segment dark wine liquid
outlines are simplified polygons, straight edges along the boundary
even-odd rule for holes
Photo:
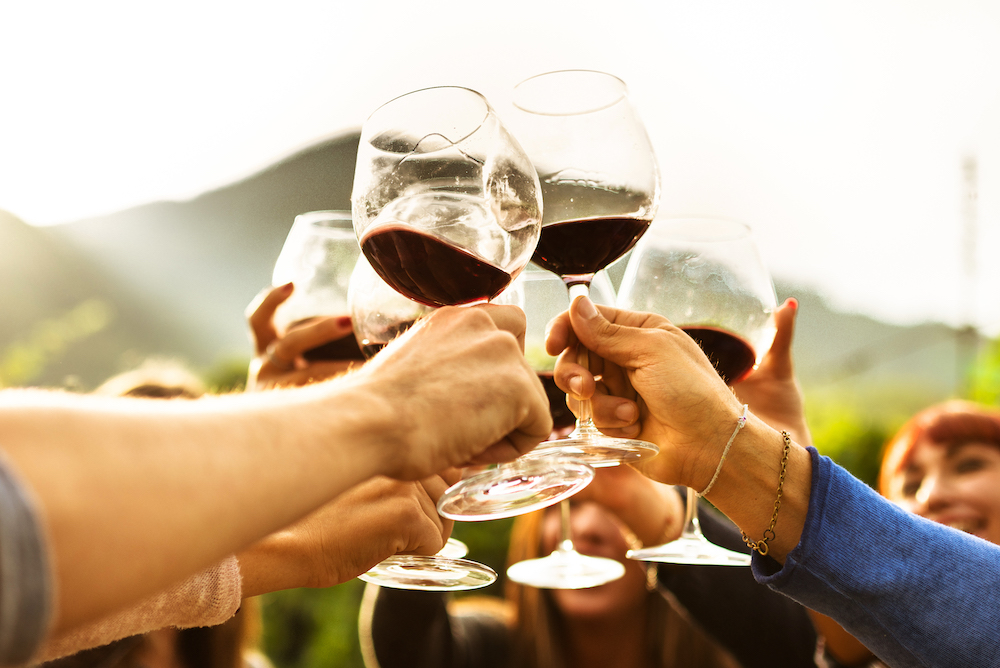
[[[365,359],[369,359],[379,352],[383,348],[388,344],[384,343],[373,343],[361,347],[361,351],[363,354]]]
[[[363,361],[365,358],[353,333],[346,336],[326,343],[308,350],[302,354],[305,359],[312,362],[325,361],[339,361],[344,360],[349,361],[354,360]],[[307,318],[290,324],[289,329],[293,329],[314,319],[315,318]]]
[[[511,280],[511,276],[502,270],[436,238],[408,228],[384,225],[362,239],[361,248],[377,273],[391,286],[402,294],[416,301],[431,306],[459,305],[492,299],[505,289]]]
[[[532,260],[540,266],[561,276],[586,275],[600,271],[628,252],[648,229],[651,221],[642,219],[609,217],[561,222],[543,226]]]
[[[742,339],[730,333],[718,329],[705,327],[680,327],[684,331],[696,341],[714,365],[719,374],[727,384],[731,385],[738,382],[747,376],[753,368],[755,361],[755,354],[752,347]]]
[[[566,394],[558,388],[554,381],[552,372],[538,372],[538,376],[542,383],[548,399],[550,408],[550,412],[553,422],[553,428],[557,430],[575,425],[576,419],[574,415],[567,406],[566,399]]]

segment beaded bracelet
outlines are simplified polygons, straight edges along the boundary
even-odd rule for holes
[[[713,476],[708,484],[703,491],[699,492],[699,496],[704,497],[712,489],[720,474],[723,464],[734,441],[740,430],[744,427],[747,420],[748,404],[743,404],[743,412],[741,416],[738,420],[737,425],[726,445]]]
[[[749,539],[744,531],[741,530],[742,539],[749,548],[763,556],[768,554],[769,550],[768,541],[775,539],[774,529],[781,502],[783,485],[786,473],[786,469],[791,447],[791,440],[789,435],[786,431],[782,431],[781,434],[784,442],[784,446],[776,498],[769,527],[764,531],[762,539],[755,542]]]

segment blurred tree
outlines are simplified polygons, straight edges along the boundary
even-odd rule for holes
[[[969,368],[967,374],[968,399],[981,403],[995,406],[1000,404],[1000,338],[987,341],[980,349],[973,364]]]
[[[222,394],[236,392],[242,392],[245,388],[249,363],[249,359],[243,358],[227,358],[219,361],[202,373],[203,381],[211,394]]]

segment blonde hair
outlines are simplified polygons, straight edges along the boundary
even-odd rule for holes
[[[204,395],[207,391],[201,379],[181,364],[173,361],[161,359],[150,359],[137,368],[111,377],[96,389],[93,393],[108,396],[121,396],[166,399],[177,398],[194,399]]]

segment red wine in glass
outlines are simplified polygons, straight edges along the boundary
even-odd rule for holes
[[[386,225],[378,227],[360,240],[361,248],[373,267],[386,282],[400,293],[415,301],[431,306],[458,305],[487,301],[502,293],[512,279],[511,275],[499,268],[434,236],[401,226]]]
[[[621,257],[634,246],[649,227],[651,220],[625,217],[608,217],[566,221],[547,225],[541,228],[540,238],[532,259],[538,265],[563,277],[578,275],[592,275]]]
[[[330,341],[305,351],[302,356],[310,362],[329,361],[364,361],[366,358],[357,341],[353,335],[349,335]],[[288,326],[290,330],[315,320],[316,319],[311,317],[298,320]]]
[[[752,346],[743,339],[731,333],[716,328],[704,326],[681,326],[680,329],[686,333],[697,342],[728,386],[740,382],[751,372],[756,362],[756,357]]]

